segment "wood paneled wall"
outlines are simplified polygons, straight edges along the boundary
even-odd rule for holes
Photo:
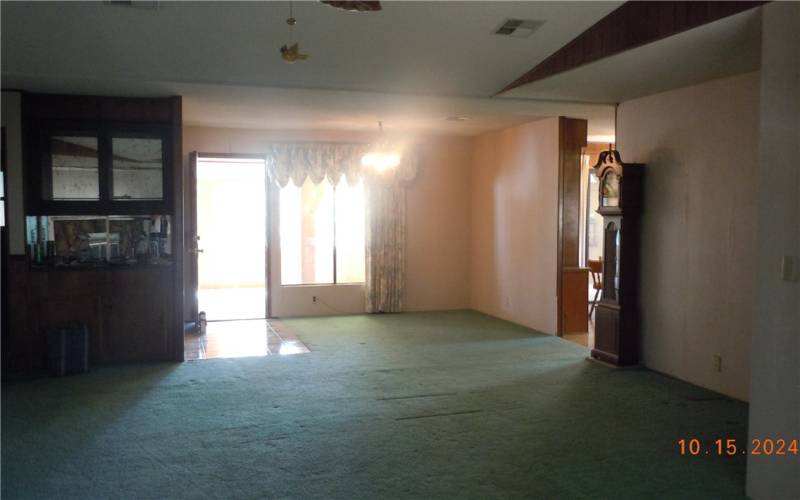
[[[558,220],[557,282],[558,304],[558,314],[557,333],[561,336],[564,332],[564,296],[565,273],[570,268],[576,268],[579,264],[580,242],[580,205],[581,157],[583,149],[587,144],[587,132],[588,124],[587,120],[559,117],[559,147]]]
[[[592,26],[570,42],[523,75],[505,87],[500,93],[522,86],[643,45],[761,5],[766,2],[754,1],[628,1]]]

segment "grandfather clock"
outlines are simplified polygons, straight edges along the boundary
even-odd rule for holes
[[[601,152],[598,162],[594,167],[599,181],[599,207],[597,211],[603,218],[603,254],[602,297],[595,310],[595,345],[591,352],[591,357],[616,365],[634,365],[638,363],[639,340],[639,305],[640,217],[642,206],[643,164],[623,163],[617,150]]]

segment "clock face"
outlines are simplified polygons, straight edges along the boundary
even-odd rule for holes
[[[609,169],[604,176],[601,182],[601,201],[600,205],[604,207],[619,207],[619,177],[614,170]]]

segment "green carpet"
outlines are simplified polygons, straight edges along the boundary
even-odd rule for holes
[[[586,361],[586,348],[474,312],[458,312],[292,319],[283,322],[313,349],[311,354],[97,368],[90,374],[59,379],[36,379],[2,385],[2,498],[17,498],[587,498],[739,498],[744,494],[744,457],[679,456],[676,441],[695,436],[710,444],[716,437],[746,439],[747,405],[647,370],[615,370]]]

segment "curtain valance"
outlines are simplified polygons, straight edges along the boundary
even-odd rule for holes
[[[267,149],[267,168],[271,179],[281,187],[285,187],[290,181],[299,188],[308,177],[315,184],[327,178],[332,184],[338,184],[343,175],[351,185],[363,180],[368,183],[374,182],[391,185],[406,185],[412,181],[416,175],[418,164],[415,152],[408,148],[403,151],[400,165],[395,169],[381,173],[363,167],[360,159],[372,148],[367,144],[326,143],[293,143],[289,144],[272,144]]]

